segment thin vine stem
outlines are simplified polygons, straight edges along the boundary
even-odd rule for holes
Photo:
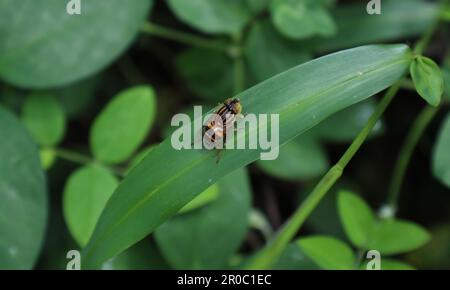
[[[402,185],[406,172],[408,166],[415,148],[426,129],[437,113],[439,109],[431,106],[426,106],[416,118],[402,147],[394,168],[393,176],[388,191],[388,205],[392,214],[395,214]]]
[[[52,148],[53,151],[57,157],[71,162],[83,165],[94,164],[98,164],[98,162],[90,157],[86,155],[70,150],[62,148]],[[123,169],[111,166],[103,166],[107,169],[113,173],[120,177],[124,177],[125,173]]]
[[[199,47],[223,52],[228,53],[233,50],[233,47],[223,42],[180,31],[162,26],[153,23],[147,22],[141,28],[142,32],[155,36],[196,47]]]
[[[266,269],[270,268],[307,219],[333,185],[337,182],[342,175],[345,168],[358,151],[373,129],[380,118],[399,90],[403,80],[390,87],[376,108],[376,109],[362,130],[354,140],[338,162],[331,168],[319,182],[314,189],[286,223],[284,227],[278,233],[273,240],[269,242],[267,246],[257,255],[253,258],[246,268],[251,269]]]
[[[88,156],[85,155],[77,152],[66,149],[60,148],[58,148],[53,149],[53,150],[57,157],[64,159],[71,162],[83,165],[94,163],[94,160]]]

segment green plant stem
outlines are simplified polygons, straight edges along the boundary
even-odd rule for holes
[[[246,268],[251,269],[269,269],[276,260],[304,223],[307,218],[317,206],[323,197],[342,175],[343,171],[353,157],[358,151],[400,88],[403,79],[389,89],[377,106],[375,111],[367,122],[365,126],[352,143],[341,158],[325,175],[316,186],[312,192],[295,212],[282,229],[278,233],[272,241],[258,254],[253,258]]]
[[[76,163],[84,165],[92,163],[95,161],[88,156],[87,156],[80,153],[65,149],[59,148],[55,148],[54,151],[57,157]]]
[[[431,106],[426,106],[421,112],[418,116],[414,122],[412,127],[402,147],[394,168],[393,177],[389,187],[388,196],[388,204],[394,215],[397,208],[398,200],[401,188],[406,171],[412,155],[417,144],[423,134],[435,115],[439,109]]]
[[[61,148],[54,148],[53,150],[55,154],[58,158],[64,159],[71,162],[83,165],[93,164],[97,164],[98,162],[90,157],[80,153],[74,151]],[[110,166],[104,166],[110,171],[118,176],[123,177],[125,176],[125,172],[121,169],[116,167]]]
[[[418,55],[422,55],[432,38],[439,24],[439,20],[436,20],[423,35],[420,40],[419,40],[415,46],[414,50],[414,54]]]
[[[229,53],[232,48],[224,42],[210,39],[202,37],[192,34],[164,27],[153,23],[147,22],[142,27],[142,32],[152,35],[192,46],[210,49],[224,52]]]

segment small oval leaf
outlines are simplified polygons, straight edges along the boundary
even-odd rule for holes
[[[53,146],[58,144],[63,138],[65,131],[65,114],[61,105],[57,99],[51,95],[40,93],[36,93],[27,97],[24,103],[22,111],[22,120],[37,143],[43,146]]]
[[[332,237],[324,236],[309,236],[311,237],[301,238],[296,242],[303,252],[319,266],[324,269],[333,270],[346,270],[355,268],[356,258],[353,252],[349,246],[343,242]]]
[[[382,220],[376,224],[373,231],[369,249],[379,251],[383,255],[393,255],[411,251],[421,247],[427,243],[430,239],[430,236],[427,231],[417,224],[411,222],[398,220]]]
[[[123,91],[112,100],[96,119],[91,129],[90,138],[91,148],[96,159],[106,163],[119,163],[128,159],[141,144],[148,133],[155,117],[156,108],[154,91],[151,87],[145,86],[140,86]]]
[[[372,232],[376,221],[373,213],[368,204],[362,199],[353,193],[346,191],[341,191],[338,195],[338,207],[340,218],[346,233],[350,241],[356,246],[367,251],[370,243]]]
[[[431,105],[437,107],[440,103],[443,92],[444,87],[443,76],[441,71],[439,67],[434,61],[429,58],[421,56],[417,56],[413,62],[412,62],[410,70],[411,76],[417,91],[420,96],[424,99]]]
[[[82,247],[86,245],[94,229],[98,219],[107,201],[118,185],[118,180],[107,170],[98,166],[93,165],[89,166],[85,166],[72,173],[67,182],[64,189],[63,204],[64,217],[70,232],[77,243]]]

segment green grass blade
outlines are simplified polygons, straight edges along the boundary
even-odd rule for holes
[[[178,150],[173,149],[169,138],[152,150],[147,156],[124,180],[108,202],[98,222],[93,235],[83,253],[83,268],[93,268],[101,266],[103,262],[124,250],[147,235],[191,200],[198,194],[225,175],[258,159],[262,150],[224,150],[219,165],[215,161],[216,153],[205,150]],[[407,71],[412,58],[411,50],[405,45],[373,45],[346,50],[326,56],[293,68],[239,94],[245,113],[253,113],[280,114],[280,144],[285,143],[319,123],[334,113],[365,99],[390,86],[403,76]],[[258,126],[268,126],[261,122]]]

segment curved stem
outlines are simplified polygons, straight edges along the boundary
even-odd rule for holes
[[[393,177],[390,184],[388,192],[388,205],[390,208],[392,213],[395,214],[397,207],[398,200],[401,188],[406,171],[412,155],[417,144],[429,124],[438,111],[438,108],[430,106],[426,106],[421,112],[418,116],[414,122],[412,127],[402,147],[394,168],[394,172]]]
[[[164,27],[153,23],[147,22],[142,26],[141,30],[145,33],[174,41],[192,46],[204,48],[221,51],[229,54],[231,48],[227,44],[223,42],[202,37],[192,34]]]
[[[304,223],[307,218],[317,206],[322,199],[333,185],[337,182],[342,175],[343,171],[350,161],[358,151],[400,88],[403,81],[403,79],[389,89],[377,106],[376,109],[364,127],[337,163],[328,171],[301,205],[278,233],[273,240],[268,243],[251,261],[246,268],[249,269],[266,269],[270,268]]]

